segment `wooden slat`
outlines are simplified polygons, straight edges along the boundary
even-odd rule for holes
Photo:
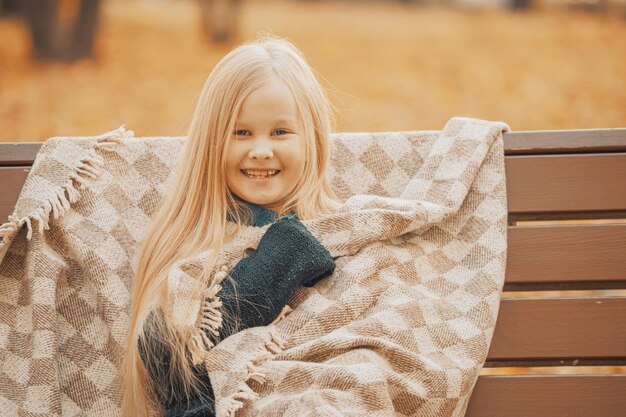
[[[505,299],[501,303],[495,331],[488,356],[489,360],[542,359],[557,358],[626,358],[626,333],[623,328],[626,321],[626,297],[599,297],[595,298],[563,299]]]
[[[533,222],[540,221],[545,223],[575,220],[590,220],[595,223],[611,223],[607,220],[617,220],[612,222],[613,223],[623,223],[626,218],[626,210],[621,211],[574,212],[556,213],[509,213],[508,218],[508,225],[530,225],[526,222],[532,221]]]
[[[505,158],[508,209],[510,213],[519,213],[607,211],[626,211],[626,153],[614,153],[616,154],[512,156]]]
[[[16,202],[20,193],[24,182],[28,174],[30,167],[0,167],[0,224],[1,224],[7,221],[8,215],[12,213]]]
[[[552,375],[548,376],[483,376],[479,377],[468,406],[466,417],[623,417],[626,413],[626,375],[591,375],[561,376]]]
[[[548,153],[552,154],[626,151],[626,129],[621,128],[617,129],[556,130],[544,131],[530,131],[508,132],[503,135],[505,154],[509,155],[524,154],[543,154]]]
[[[570,358],[558,359],[524,359],[497,361],[490,360],[485,362],[484,370],[493,370],[499,368],[517,369],[538,368],[542,368],[563,369],[563,367],[575,368],[578,370],[591,367],[609,367],[613,368],[622,367],[626,367],[626,357],[618,358],[578,358],[574,359]],[[491,375],[502,375],[500,374],[488,374]]]
[[[554,282],[582,282],[601,281],[606,282],[617,281],[626,282],[626,224],[612,225],[541,226],[509,226],[508,231],[508,241],[506,275],[506,284],[520,284]]]
[[[0,166],[23,165],[32,165],[36,155],[42,144],[42,142],[27,142],[23,143],[0,143]]]

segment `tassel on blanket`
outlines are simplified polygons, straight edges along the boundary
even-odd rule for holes
[[[32,220],[36,221],[39,234],[49,229],[49,218],[51,211],[55,220],[63,216],[70,207],[71,203],[75,203],[80,197],[80,190],[86,188],[87,178],[96,179],[101,175],[101,168],[104,163],[103,159],[95,153],[95,149],[106,149],[106,145],[112,143],[120,143],[122,139],[133,137],[134,133],[132,130],[126,130],[124,124],[117,129],[99,136],[96,143],[88,156],[80,160],[67,182],[58,189],[53,197],[44,202],[43,206],[31,213],[19,218],[13,215],[8,216],[8,221],[0,226],[0,235],[3,245],[18,232],[25,223],[27,227],[27,240],[32,240]]]
[[[44,202],[43,206],[39,207],[33,212],[20,218],[13,215],[8,216],[9,222],[5,223],[0,226],[0,235],[5,243],[9,238],[13,237],[25,223],[28,229],[27,236],[27,240],[31,240],[32,236],[32,220],[36,221],[39,234],[49,229],[49,219],[51,211],[55,220],[63,216],[70,207],[71,203],[75,203],[80,198],[80,194],[79,190],[84,189],[86,185],[86,177],[93,179],[97,179],[101,174],[101,168],[104,163],[101,157],[95,154],[92,150],[90,155],[80,160],[80,164],[74,168],[74,172],[65,184],[58,188],[53,196]]]
[[[290,313],[293,311],[292,309],[289,305],[285,305],[277,317],[271,324],[275,324],[277,323],[283,319]]]
[[[281,353],[284,348],[284,342],[274,331],[270,331],[271,340],[265,343],[265,345],[268,350],[274,354]]]
[[[247,383],[248,381],[252,380],[263,385],[267,380],[267,373],[261,369],[263,363],[275,357],[275,355],[283,351],[285,344],[284,340],[279,335],[274,328],[269,331],[269,340],[264,343],[265,349],[259,350],[246,366],[246,374],[242,383],[238,386],[238,390],[231,396],[223,399],[224,407],[230,417],[234,417],[236,412],[244,406],[243,400],[254,400],[259,398],[259,395],[253,391]]]
[[[192,361],[194,365],[201,363],[207,351],[216,345],[210,338],[209,333],[215,336],[219,336],[219,330],[222,326],[223,320],[221,309],[223,303],[217,294],[222,288],[220,284],[227,275],[228,267],[224,264],[214,276],[211,282],[204,291],[200,312],[197,323],[194,327],[192,336],[191,337],[190,352],[192,356]]]
[[[250,361],[250,363],[248,363],[246,367],[247,371],[246,377],[244,379],[246,382],[252,379],[253,380],[263,385],[266,381],[266,374],[260,370],[257,366],[253,365]]]
[[[242,381],[238,387],[238,391],[232,396],[223,400],[225,404],[225,408],[227,413],[229,417],[235,417],[236,412],[241,409],[245,400],[251,401],[260,398],[260,396],[250,389],[247,384]]]
[[[122,140],[134,137],[134,131],[125,129],[125,125],[121,125],[118,129],[106,133],[98,137],[97,142],[95,146],[97,149],[110,150],[117,145],[122,143]]]
[[[23,224],[27,224],[28,230],[28,238],[30,241],[32,227],[30,218],[26,216],[22,218],[18,218],[13,215],[9,215],[8,218],[9,221],[1,225],[0,226],[0,237],[3,240],[0,242],[0,246],[4,246],[8,244],[9,239],[15,236]],[[0,251],[0,260],[3,254],[6,250],[5,246],[4,251]]]

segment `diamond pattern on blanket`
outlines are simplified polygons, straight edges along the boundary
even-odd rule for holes
[[[293,311],[270,326],[249,329],[231,336],[207,352],[204,363],[216,394],[217,415],[256,416],[462,416],[488,350],[497,315],[506,259],[506,187],[501,124],[455,117],[440,131],[331,134],[334,147],[327,177],[344,205],[336,214],[303,222],[336,259],[336,272],[311,288],[299,288],[289,303]],[[132,138],[123,129],[95,137],[52,138],[42,145],[14,210],[17,232],[5,234],[0,246],[0,408],[11,416],[118,416],[121,397],[118,364],[122,357],[129,317],[129,305],[137,253],[185,139],[180,137]],[[233,266],[246,248],[254,247],[261,235],[244,228],[243,236],[223,256],[222,262]],[[187,281],[195,279],[203,254],[172,269],[172,277],[181,277],[181,295]],[[193,321],[198,313],[186,306],[187,320]]]

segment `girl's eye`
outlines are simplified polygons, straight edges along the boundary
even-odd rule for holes
[[[242,129],[234,131],[234,134],[237,136],[244,136],[248,134],[249,133],[248,131],[244,129]],[[277,129],[273,132],[277,135],[284,135],[289,133],[287,130],[283,129]]]

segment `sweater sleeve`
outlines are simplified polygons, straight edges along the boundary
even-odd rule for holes
[[[210,336],[216,344],[236,332],[252,327],[268,325],[278,316],[297,288],[301,285],[311,286],[321,279],[332,274],[335,268],[335,263],[331,255],[315,238],[297,218],[283,217],[270,226],[261,239],[256,250],[237,263],[229,272],[231,279],[224,279],[219,295],[222,301],[222,313],[228,324],[223,326],[218,337]],[[193,396],[186,401],[180,400],[181,384],[174,375],[169,374],[170,361],[167,347],[156,337],[146,334],[146,342],[156,347],[161,356],[146,358],[139,342],[140,352],[146,368],[151,378],[157,382],[159,400],[168,411],[166,417],[200,415],[210,416],[214,414],[213,394],[208,375],[201,365],[194,368],[194,372],[206,387],[207,391],[206,399]],[[184,414],[184,410],[196,408],[197,414]]]
[[[315,238],[298,219],[284,217],[280,219],[269,228],[261,239],[256,250],[236,264],[229,273],[232,280],[223,280],[220,295],[224,315],[238,318],[238,326],[226,326],[220,333],[219,341],[238,331],[251,327],[270,325],[275,319],[300,285],[311,286],[321,279],[332,274],[335,268],[335,263],[331,255]]]

